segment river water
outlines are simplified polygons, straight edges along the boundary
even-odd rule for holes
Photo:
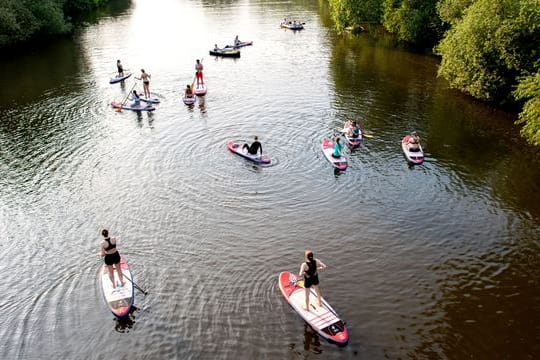
[[[90,20],[75,36],[18,55],[2,54],[0,146],[0,269],[5,276],[0,284],[0,359],[253,359],[436,358],[451,359],[538,358],[540,354],[540,256],[540,154],[519,137],[514,115],[496,110],[450,90],[446,82],[436,77],[437,59],[400,50],[384,35],[339,36],[331,30],[327,10],[314,1],[238,1],[138,0],[120,1]],[[277,282],[280,271],[298,271],[306,247],[329,266],[320,276],[323,294],[345,320],[350,333],[349,345],[340,349],[311,333],[282,297]],[[120,253],[128,259],[136,281],[149,295],[136,293],[136,309],[127,321],[117,321],[103,303],[98,280],[100,230],[106,226],[119,241]],[[109,106],[110,100],[122,100],[133,86],[142,92],[141,83],[108,84],[117,59],[137,74],[141,67],[151,74],[151,91],[163,100],[154,113],[116,112]],[[374,134],[357,149],[345,149],[350,168],[336,174],[320,150],[320,141],[342,125],[347,117],[354,118]],[[275,158],[274,166],[256,167],[227,151],[227,139],[250,140],[256,134],[261,139],[264,152]],[[202,59],[209,93],[191,108],[182,104],[180,90],[193,80],[195,59]],[[401,153],[400,138],[416,129],[423,139],[427,159],[421,166],[409,167]],[[240,59],[217,59],[208,55],[209,48],[230,44],[236,35],[255,44],[242,50]],[[298,33],[278,28],[283,17],[305,21],[306,29]]]

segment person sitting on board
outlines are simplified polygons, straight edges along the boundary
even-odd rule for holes
[[[260,154],[262,157],[262,146],[260,142],[258,141],[258,137],[256,136],[254,136],[254,142],[250,145],[249,146],[246,142],[243,146],[242,149],[247,149],[248,153],[252,155],[256,155],[260,150]]]
[[[186,86],[185,93],[185,97],[188,98],[192,98],[194,95],[193,91],[190,85],[188,83]]]
[[[118,76],[116,77],[122,77],[124,76],[124,72],[123,67],[120,60],[117,60],[117,66]]]
[[[100,252],[101,256],[104,256],[104,261],[108,269],[110,278],[113,288],[116,288],[117,284],[114,280],[114,269],[117,272],[120,282],[119,286],[123,286],[125,283],[122,272],[120,263],[121,259],[120,255],[117,249],[117,239],[109,237],[109,233],[107,229],[103,229],[101,234],[105,238],[101,241],[100,248]]]
[[[135,89],[132,92],[133,101],[132,106],[135,107],[139,107],[141,105],[140,100],[140,96]]]
[[[335,141],[334,150],[332,154],[332,157],[336,158],[340,158],[341,157],[341,153],[343,146],[340,142],[340,138],[338,137],[336,137]]]
[[[305,298],[305,306],[304,310],[309,311],[309,305],[310,289],[312,286],[315,290],[317,297],[317,306],[321,308],[321,292],[319,288],[318,270],[323,270],[327,268],[327,267],[323,262],[318,259],[314,258],[312,250],[307,249],[305,252],[305,261],[301,265],[299,275],[304,278]]]
[[[199,87],[200,84],[204,85],[203,76],[203,71],[202,73],[203,67],[203,66],[199,59],[197,59],[195,64],[196,74],[195,73],[197,83],[197,87]]]
[[[350,137],[355,139],[359,138],[360,134],[360,129],[356,121],[353,121],[352,127],[350,129]]]
[[[420,137],[418,136],[416,131],[413,131],[410,135],[408,141],[408,150],[412,152],[418,152],[420,149]]]
[[[218,44],[215,44],[214,49],[214,51],[219,51],[220,50],[217,45]]]

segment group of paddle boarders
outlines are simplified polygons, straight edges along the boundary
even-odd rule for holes
[[[101,233],[102,237],[100,244],[100,255],[104,258],[104,262],[107,267],[111,283],[113,288],[124,286],[125,282],[120,264],[121,258],[117,246],[117,239],[110,237],[108,229],[103,229]],[[320,259],[314,257],[313,252],[308,249],[305,252],[305,258],[300,267],[299,276],[304,279],[305,297],[305,306],[304,310],[309,311],[310,307],[309,296],[310,298],[310,288],[314,287],[317,297],[316,307],[321,307],[321,293],[319,285],[318,271],[328,268]],[[251,145],[258,144],[254,146],[263,149],[255,136],[255,142]],[[120,282],[116,283],[114,276],[114,271],[116,271]]]

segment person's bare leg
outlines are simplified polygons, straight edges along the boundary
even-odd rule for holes
[[[321,294],[320,289],[318,285],[314,285],[315,291],[317,295],[317,306],[320,307],[321,307]]]
[[[305,308],[303,308],[307,311],[309,311],[309,302],[310,290],[309,288],[305,288]]]
[[[107,266],[109,273],[109,277],[111,282],[113,286],[113,288],[116,288],[116,284],[114,280],[114,269],[112,265],[107,265]]]
[[[125,282],[123,278],[123,273],[121,268],[121,264],[119,263],[117,264],[115,264],[116,270],[118,274],[118,277],[122,286],[126,283]]]

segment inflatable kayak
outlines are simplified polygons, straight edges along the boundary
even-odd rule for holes
[[[217,48],[219,49],[210,50],[208,54],[215,56],[228,57],[232,57],[236,58],[240,57],[240,51],[236,49],[232,49],[228,48],[221,49]]]
[[[286,28],[292,30],[299,30],[304,29],[304,27],[302,23],[286,22],[282,22],[280,26],[283,28]]]
[[[202,96],[206,94],[207,92],[207,88],[205,84],[200,84],[195,87],[194,94],[200,96]]]
[[[117,83],[123,81],[128,78],[133,74],[130,73],[125,73],[124,76],[119,76],[118,74],[114,77],[110,79],[109,83],[112,84]]]
[[[409,135],[408,135],[403,138],[401,143],[403,152],[408,162],[414,164],[419,164],[423,163],[424,159],[424,155],[423,150],[420,144],[418,144],[419,148],[418,149],[413,151],[409,150],[409,146],[408,142],[411,136]]]
[[[296,275],[290,272],[281,272],[279,276],[279,287],[283,295],[292,308],[309,324],[311,328],[324,338],[340,345],[346,345],[348,342],[348,331],[344,323],[338,316],[335,310],[321,297],[321,307],[316,306],[316,294],[314,290],[310,288],[310,307],[309,311],[304,309],[305,305],[305,290],[303,287],[303,281],[298,279]]]
[[[240,41],[234,45],[229,45],[225,46],[225,49],[237,49],[245,46],[249,46],[253,44],[253,41],[248,41],[244,42]]]
[[[121,105],[123,104],[117,101],[112,101],[111,104],[113,108],[121,108],[122,110],[143,111],[154,111],[156,108],[151,105],[147,104],[140,104],[139,106],[135,106],[131,104],[127,104]]]
[[[321,148],[324,154],[327,159],[332,165],[335,168],[341,170],[345,170],[348,166],[346,158],[343,156],[338,157],[340,158],[336,158],[332,156],[334,149],[334,143],[330,140],[328,138],[324,138],[322,144],[321,143]]]
[[[243,144],[237,143],[231,140],[232,141],[228,141],[227,145],[230,151],[246,159],[258,164],[264,164],[266,165],[271,163],[271,158],[266,155],[253,155],[249,153],[246,149],[243,149]]]
[[[116,317],[123,317],[127,316],[134,302],[134,290],[132,282],[129,280],[133,280],[131,272],[127,263],[123,257],[120,264],[125,282],[123,286],[119,286],[120,284],[116,270],[114,272],[114,279],[117,284],[116,288],[113,288],[112,283],[109,276],[109,272],[107,266],[103,265],[100,272],[100,278],[103,296],[108,307]]]
[[[196,96],[188,97],[184,96],[182,99],[184,103],[184,104],[189,105],[193,105],[196,101]]]

